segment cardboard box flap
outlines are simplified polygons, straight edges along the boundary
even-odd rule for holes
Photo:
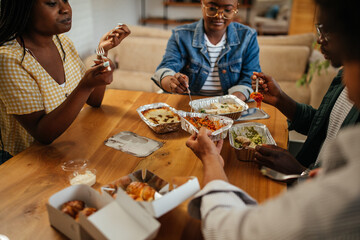
[[[201,189],[197,178],[195,177],[190,179],[185,183],[162,196],[162,197],[151,202],[140,202],[141,205],[151,213],[154,217],[159,217],[173,209],[192,196]]]
[[[140,213],[138,209],[133,209],[132,214],[130,214],[122,207],[114,201],[109,204],[94,214],[88,217],[83,216],[85,215],[80,216],[80,223],[89,233],[93,237],[100,240],[105,239],[151,239],[155,237],[161,224],[151,217],[142,219],[140,220],[134,216],[140,215],[144,210],[140,208]]]
[[[65,203],[72,200],[80,200],[85,202],[87,206],[92,207],[99,209],[103,207],[111,202],[110,200],[103,197],[96,191],[90,187],[86,185],[75,185],[64,189],[56,193],[50,197],[47,206],[48,213],[49,219],[51,225],[71,239],[92,239],[84,229],[80,225],[77,221],[70,216],[64,213],[60,210],[61,206]]]

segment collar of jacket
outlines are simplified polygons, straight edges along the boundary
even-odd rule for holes
[[[192,45],[195,48],[203,48],[205,47],[204,28],[204,21],[202,18],[197,24],[195,29],[194,34]],[[230,46],[238,45],[240,44],[240,40],[237,33],[237,28],[236,28],[234,23],[230,23],[226,30],[227,36],[227,40],[226,44],[228,44]]]

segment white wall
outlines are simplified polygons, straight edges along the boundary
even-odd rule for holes
[[[117,25],[117,23],[125,23],[129,25],[137,25],[140,18],[141,10],[140,1],[134,0],[75,0],[70,2],[73,12],[73,16],[72,29],[67,34],[74,43],[77,50],[82,58],[84,58],[93,53],[94,53],[98,43],[102,35],[109,31]]]
[[[80,55],[83,59],[91,54],[93,54],[102,35],[109,31],[117,25],[117,23],[125,23],[128,25],[138,25],[141,17],[141,3],[143,0],[75,0],[70,1],[73,11],[73,21],[71,31],[67,33],[74,43]],[[175,19],[194,19],[201,18],[202,15],[200,7],[178,7],[168,6],[168,18]],[[163,17],[164,11],[163,0],[145,0],[145,17]],[[148,25],[148,26],[161,28],[165,27],[162,25]],[[173,28],[172,24],[169,29]]]

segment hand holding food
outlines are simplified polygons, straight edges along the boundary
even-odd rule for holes
[[[250,98],[255,100],[255,101],[257,104],[257,108],[259,108],[260,110],[261,106],[261,103],[263,99],[264,98],[262,94],[258,92],[258,90],[259,78],[256,78],[256,89],[254,93],[253,91],[250,95]]]
[[[264,102],[274,106],[280,101],[280,96],[281,98],[282,91],[280,87],[276,81],[270,76],[263,74],[265,73],[260,73],[254,72],[251,78],[252,80],[252,88],[257,92],[261,93],[263,97]],[[256,83],[258,79],[258,91],[256,91]]]

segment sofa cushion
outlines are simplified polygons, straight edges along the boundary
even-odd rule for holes
[[[260,45],[260,65],[263,72],[275,78],[279,82],[289,82],[295,86],[296,81],[301,78],[306,69],[309,52],[309,48],[302,46],[282,46]]]
[[[297,86],[295,82],[278,82],[283,92],[285,92],[285,93],[296,101],[302,103],[309,104],[310,102],[310,95],[309,86],[307,85],[301,86]]]
[[[168,40],[164,38],[133,37],[128,37],[117,47],[112,50],[114,55],[115,62],[119,64],[121,70],[134,71],[140,71],[145,72],[154,73],[157,67],[160,63],[165,53],[166,46]]]
[[[310,56],[312,48],[314,48],[312,46],[315,40],[316,39],[314,34],[312,33],[305,33],[307,34],[303,34],[284,36],[258,36],[258,41],[259,45],[268,45],[289,46],[305,46],[309,48],[309,56]]]
[[[134,71],[130,71],[118,69],[113,73],[113,81],[110,85],[106,86],[109,88],[118,89],[122,89],[138,91],[152,92],[156,92],[161,89],[155,84],[151,80],[152,73],[148,72]]]
[[[170,37],[172,32],[171,31],[158,28],[145,27],[143,26],[130,25],[129,28],[131,32],[131,37],[143,37],[160,38],[169,39]]]

